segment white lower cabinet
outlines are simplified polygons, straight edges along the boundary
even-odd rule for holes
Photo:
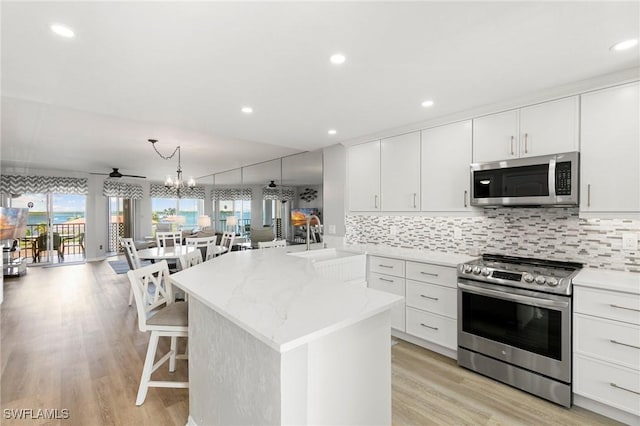
[[[368,284],[370,288],[394,294],[405,297],[405,278],[372,272],[369,275]],[[401,331],[405,331],[405,308],[404,304],[396,304],[391,310],[391,327]]]
[[[452,357],[457,349],[457,276],[455,267],[376,256],[369,256],[368,279],[369,287],[405,297],[405,304],[391,309],[392,329],[405,333],[410,337],[418,337],[413,342]],[[445,347],[446,351],[438,350]]]
[[[586,398],[636,416],[640,416],[640,295],[616,291],[581,287],[575,287],[574,296],[574,348],[573,391],[575,395]]]

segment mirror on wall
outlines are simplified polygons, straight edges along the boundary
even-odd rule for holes
[[[269,234],[270,238],[264,236],[265,240],[276,238],[287,240],[288,244],[306,244],[306,215],[315,213],[322,221],[323,193],[323,152],[319,150],[276,159],[213,175],[213,225],[217,232],[235,231],[237,235],[251,239],[251,231],[258,235],[257,230]],[[321,242],[320,225],[314,222],[314,227],[310,242]]]
[[[306,243],[306,217],[313,214],[319,217],[322,223],[323,207],[323,155],[322,150],[318,150],[294,155],[282,158],[282,190],[288,190],[288,194],[283,194],[283,199],[287,200],[283,214],[284,236],[290,244],[297,244]],[[321,242],[321,232],[320,225],[315,222],[311,224],[316,226],[310,230],[310,242]]]
[[[217,232],[222,232],[229,231],[243,234],[244,225],[250,222],[250,216],[246,212],[250,207],[250,197],[243,188],[242,181],[242,170],[239,168],[220,173],[214,174],[213,179],[213,194],[212,201],[213,205],[212,224],[212,228]]]

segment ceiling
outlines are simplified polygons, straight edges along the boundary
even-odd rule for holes
[[[639,2],[371,2],[1,2],[2,118],[2,168],[25,172],[42,169],[108,173],[115,166],[123,173],[145,175],[156,181],[175,170],[177,162],[161,160],[146,139],[158,139],[157,148],[167,155],[180,144],[185,175],[198,177],[307,150],[311,150],[390,129],[424,121],[589,78],[640,66],[639,49],[614,53],[608,47],[619,41],[640,36]],[[73,39],[64,39],[49,31],[52,23],[66,24],[76,32]],[[340,67],[329,63],[330,55],[342,51],[348,59]],[[428,98],[436,103],[431,109],[420,106]],[[243,114],[239,109],[249,105],[255,113]],[[337,129],[337,135],[327,135],[330,128]]]

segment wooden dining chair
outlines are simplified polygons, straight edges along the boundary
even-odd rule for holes
[[[182,245],[182,232],[156,232],[156,239],[157,247],[179,246]]]
[[[139,259],[137,249],[135,246],[134,240],[131,238],[121,238],[120,240],[124,250],[125,258],[129,266],[130,270],[138,269],[142,266],[140,258]],[[134,298],[133,289],[130,289],[128,305],[131,306]]]
[[[227,249],[223,254],[226,253],[230,252],[235,238],[235,234],[231,232],[224,232],[222,235],[220,246]]]
[[[202,255],[202,259],[206,259],[207,248],[211,243],[215,246],[217,240],[217,236],[213,236],[209,237],[188,237],[184,240],[187,247],[192,246],[198,248]]]
[[[169,276],[169,271],[166,261],[163,261],[132,270],[127,273],[135,298],[138,315],[138,325],[141,332],[151,332],[136,401],[138,406],[143,404],[149,387],[159,387],[188,388],[188,382],[176,381],[157,381],[151,380],[152,374],[168,360],[170,373],[176,370],[176,359],[187,359],[187,354],[177,355],[177,337],[188,337],[188,304],[184,302],[174,302],[172,285]],[[159,338],[167,335],[171,339],[170,350],[154,364]]]
[[[214,238],[212,241],[207,244],[205,256],[205,261],[208,261],[212,259],[218,255],[217,247],[218,247],[216,243],[218,238]]]
[[[200,250],[194,250],[179,257],[180,270],[184,270],[203,262],[203,259]]]

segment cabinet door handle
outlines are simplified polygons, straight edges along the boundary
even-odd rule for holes
[[[420,273],[424,275],[426,275],[434,277],[438,277],[439,274],[426,272],[422,271]]]
[[[380,267],[387,268],[393,268],[393,266],[386,265],[382,264],[377,265]]]
[[[440,299],[436,297],[434,297],[429,296],[422,294],[420,294],[420,297],[428,299],[437,301],[438,300]]]
[[[590,207],[591,193],[591,186],[589,183],[587,186],[587,207]]]
[[[528,133],[524,133],[524,147],[525,153],[528,153]]]
[[[613,304],[611,304],[609,305],[613,308],[617,308],[620,309],[629,310],[633,311],[640,312],[640,309],[638,309],[627,307],[622,306]]]
[[[379,280],[392,283],[395,282],[394,280],[383,278],[380,277]]]
[[[629,392],[639,395],[640,395],[640,392],[625,388],[625,387],[618,386],[618,385],[612,382],[610,384],[611,388],[612,387]]]
[[[438,327],[435,327],[427,325],[423,323],[420,323],[420,325],[426,328],[428,328],[434,330],[438,330]]]
[[[510,139],[510,149],[511,155],[514,155],[514,136],[511,136]]]
[[[417,193],[413,193],[413,208],[416,208],[416,201]]]
[[[463,201],[465,209],[467,206],[467,199],[468,191],[466,190],[465,189],[464,194]]]
[[[374,208],[378,209],[378,195],[376,195],[378,194],[374,195]]]
[[[614,344],[620,345],[637,349],[640,349],[640,347],[633,345],[616,341],[616,340],[611,339],[610,342]]]

